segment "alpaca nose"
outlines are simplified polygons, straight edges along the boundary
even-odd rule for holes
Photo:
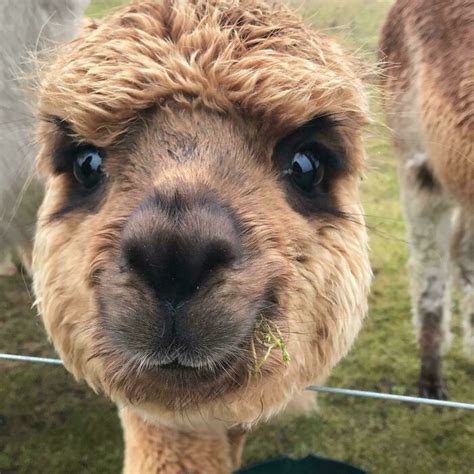
[[[128,220],[123,233],[122,254],[127,267],[144,279],[161,301],[175,305],[191,296],[203,286],[208,285],[213,275],[228,267],[240,257],[240,240],[235,221],[229,210],[222,206],[216,196],[211,194],[193,195],[176,194],[171,198],[155,193],[152,197],[147,199]]]

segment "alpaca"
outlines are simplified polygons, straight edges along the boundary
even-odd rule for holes
[[[43,193],[41,184],[33,178],[35,152],[34,145],[34,113],[25,92],[26,86],[19,78],[27,76],[33,63],[28,56],[29,52],[40,53],[50,48],[56,43],[72,39],[78,31],[81,17],[90,0],[49,0],[40,2],[36,0],[3,0],[0,4],[0,42],[1,46],[0,65],[0,252],[0,274],[13,274],[15,270],[10,253],[14,247],[19,252],[26,267],[30,267],[31,257],[31,249],[37,210]]]
[[[399,170],[403,203],[408,225],[412,287],[413,314],[421,351],[420,394],[425,397],[446,398],[446,390],[442,375],[442,353],[449,346],[450,292],[450,279],[455,275],[460,287],[466,354],[473,359],[474,353],[474,61],[472,52],[474,43],[474,5],[473,1],[457,0],[447,2],[440,0],[399,0],[392,8],[382,32],[381,47],[385,68],[383,87],[389,124],[393,130],[395,145],[400,157]]]
[[[146,0],[131,3],[104,20],[89,25],[77,39],[59,48],[56,59],[40,67],[37,138],[39,143],[38,169],[46,183],[46,194],[39,213],[33,260],[34,290],[45,327],[68,371],[117,403],[125,435],[125,473],[226,473],[238,467],[245,434],[259,421],[265,421],[302,396],[308,383],[322,383],[353,343],[366,312],[371,273],[358,187],[365,160],[362,130],[367,121],[366,102],[356,63],[328,38],[313,31],[285,7],[256,0]]]

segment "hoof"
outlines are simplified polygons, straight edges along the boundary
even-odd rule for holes
[[[440,379],[434,379],[432,378],[428,379],[424,377],[420,379],[418,387],[419,391],[419,396],[423,398],[428,398],[442,400],[446,400],[448,399],[446,387],[444,382]]]

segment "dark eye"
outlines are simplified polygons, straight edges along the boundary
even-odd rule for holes
[[[294,185],[303,191],[308,193],[312,191],[317,185],[321,184],[324,178],[324,164],[319,160],[309,151],[296,152],[291,162],[291,166],[287,172]]]
[[[73,167],[73,173],[75,178],[81,185],[87,189],[93,189],[101,181],[104,175],[103,166],[103,159],[99,150],[94,147],[86,147],[78,150],[75,155]]]

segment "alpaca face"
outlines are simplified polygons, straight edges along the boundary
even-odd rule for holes
[[[345,107],[329,101],[326,107],[305,106],[295,120],[283,121],[272,108],[267,117],[251,108],[234,105],[227,95],[228,107],[216,107],[229,84],[223,81],[213,100],[170,88],[165,96],[133,111],[133,106],[142,102],[132,90],[129,104],[114,96],[115,102],[95,101],[87,114],[72,89],[62,98],[57,92],[64,89],[64,75],[53,74],[43,82],[40,167],[47,180],[47,194],[41,209],[34,259],[36,294],[45,325],[69,370],[121,403],[129,403],[162,419],[198,415],[206,420],[219,419],[230,423],[247,422],[280,409],[296,391],[311,382],[323,380],[332,366],[345,354],[357,333],[366,308],[366,297],[370,275],[357,189],[363,153],[358,122],[353,115],[360,96],[354,94]],[[164,8],[153,4],[154,8],[122,13],[112,19],[128,30],[123,42],[160,19]],[[94,46],[87,35],[77,43],[85,61],[99,56],[104,41],[97,38]],[[56,66],[74,68],[68,53],[81,60],[77,45],[56,62]],[[114,73],[88,88],[115,91]],[[112,103],[120,105],[114,118],[101,119],[95,114],[102,105],[108,112]],[[220,20],[207,12],[205,18],[220,27],[233,16],[228,10]],[[192,82],[194,72],[176,66],[176,73]],[[85,69],[78,68],[76,78],[68,87],[85,80]],[[143,26],[125,21],[127,14],[143,19]],[[154,40],[158,46],[164,33],[156,25]],[[124,107],[132,114],[128,118],[119,115]],[[291,92],[291,79],[280,87]],[[107,22],[92,33],[106,32]],[[144,72],[130,68],[130,76]],[[190,27],[189,35],[196,35],[196,27]],[[198,15],[193,5],[188,14]]]

